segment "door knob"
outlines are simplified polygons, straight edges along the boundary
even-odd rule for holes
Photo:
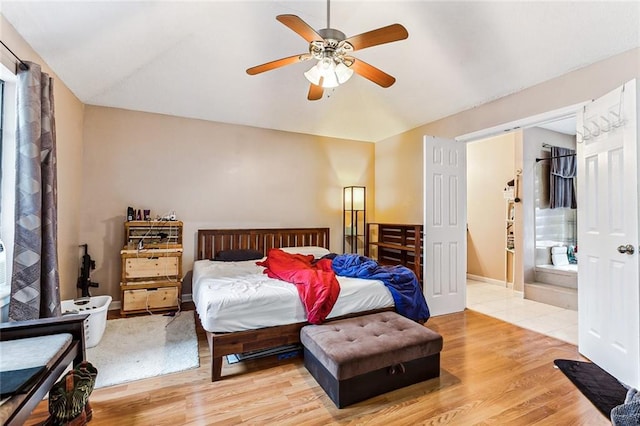
[[[630,244],[626,244],[628,245],[622,245],[618,246],[617,251],[622,254],[626,253],[630,255],[634,253],[635,251],[634,246]]]

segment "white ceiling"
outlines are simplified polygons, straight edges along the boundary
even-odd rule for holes
[[[312,65],[307,61],[253,76],[244,73],[247,67],[308,51],[308,42],[275,19],[278,14],[295,14],[317,30],[326,27],[326,3],[322,1],[70,1],[1,1],[0,11],[83,103],[357,140],[378,141],[432,121],[518,91],[640,45],[640,1],[550,2],[469,1],[465,2],[342,0],[331,1],[331,26],[344,32],[348,37],[397,22],[408,29],[409,39],[357,51],[353,55],[396,77],[397,83],[386,90],[357,75],[321,100],[313,102],[306,100],[308,84],[302,73]]]

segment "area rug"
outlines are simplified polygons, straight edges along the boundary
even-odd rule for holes
[[[619,381],[594,363],[571,360],[558,359],[553,362],[571,381],[596,407],[605,417],[610,418],[611,410],[615,407],[624,403],[627,390]]]
[[[95,387],[99,388],[199,367],[198,345],[193,311],[182,311],[174,316],[156,315],[141,316],[121,319],[108,320],[103,338],[97,346],[87,349],[87,359],[99,370]]]

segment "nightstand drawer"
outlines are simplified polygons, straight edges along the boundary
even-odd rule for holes
[[[178,287],[161,287],[163,288],[151,289],[123,290],[123,311],[136,311],[149,309],[151,310],[156,309],[176,307],[178,306]]]

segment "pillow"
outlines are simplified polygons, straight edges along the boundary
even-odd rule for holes
[[[251,249],[234,249],[232,250],[227,250],[219,251],[212,260],[225,262],[238,261],[258,260],[265,257],[263,253],[259,251]]]
[[[279,248],[283,251],[292,254],[313,255],[317,259],[323,257],[331,252],[327,249],[322,247],[316,246],[301,246],[297,247],[287,247]]]

